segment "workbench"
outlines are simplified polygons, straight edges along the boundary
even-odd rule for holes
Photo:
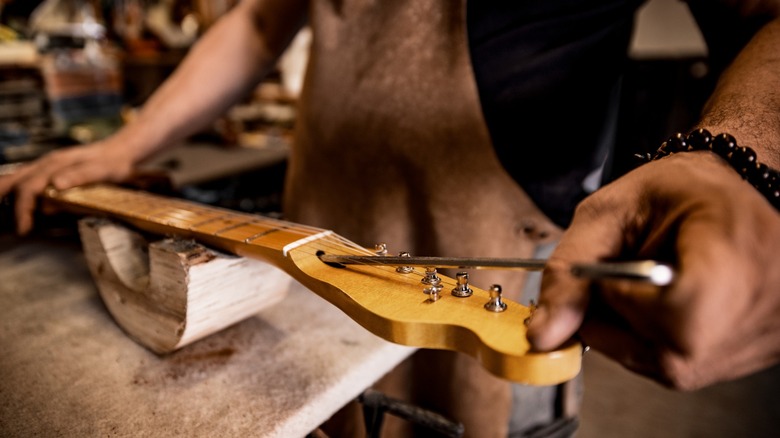
[[[217,436],[291,437],[305,436],[415,351],[385,341],[368,332],[325,301],[294,282],[285,300],[246,320],[165,356],[156,355],[133,341],[115,324],[100,298],[88,270],[78,239],[24,238],[0,234],[0,375],[0,436],[156,436],[212,437]]]

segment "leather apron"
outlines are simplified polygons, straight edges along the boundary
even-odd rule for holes
[[[503,168],[495,155],[481,110],[470,61],[466,35],[465,0],[315,0],[311,3],[309,21],[313,35],[309,64],[297,114],[295,143],[289,160],[284,203],[285,213],[290,220],[329,229],[366,247],[385,242],[391,253],[406,251],[416,255],[503,257],[532,257],[537,245],[557,239],[562,231],[546,218]],[[511,403],[510,384],[487,373],[470,356],[449,352],[421,350],[378,383],[376,388],[389,395],[435,411],[465,424],[466,436],[506,437]],[[471,283],[482,288],[501,283],[507,298],[518,299],[524,280],[523,274],[490,270],[470,272]],[[386,436],[409,435],[388,421]],[[345,410],[335,419],[354,421]],[[346,436],[348,431],[342,428],[333,436]]]

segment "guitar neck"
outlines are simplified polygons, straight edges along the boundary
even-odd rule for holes
[[[532,352],[525,336],[525,322],[530,316],[530,309],[507,299],[501,313],[495,313],[484,305],[490,298],[489,293],[476,287],[466,299],[447,293],[436,299],[429,299],[422,287],[426,274],[419,269],[399,271],[393,267],[359,264],[340,270],[321,261],[320,254],[368,255],[372,252],[329,231],[273,219],[107,185],[94,185],[45,193],[46,200],[74,213],[111,216],[142,230],[158,234],[186,237],[233,254],[262,260],[279,268],[340,309],[360,325],[388,341],[410,346],[458,351],[471,355],[497,376],[525,384],[553,385],[574,377],[580,371],[581,347],[578,343],[570,343],[551,353]],[[458,285],[454,279],[441,276],[441,290],[452,290]]]
[[[45,200],[73,213],[107,216],[121,220],[145,231],[163,235],[174,235],[197,240],[233,254],[262,258],[284,269],[284,259],[289,251],[308,242],[334,234],[329,231],[265,217],[153,194],[109,185],[96,184],[60,191],[51,190],[45,194]]]

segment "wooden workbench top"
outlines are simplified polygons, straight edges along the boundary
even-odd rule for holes
[[[168,355],[158,356],[135,343],[116,325],[100,299],[77,242],[28,239],[0,236],[0,376],[0,436],[185,436],[189,437],[212,436],[294,437],[306,435],[406,357],[414,350],[385,342],[365,330],[313,293],[294,283],[287,299],[251,318]]]

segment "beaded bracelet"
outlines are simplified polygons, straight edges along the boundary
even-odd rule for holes
[[[758,162],[756,153],[751,147],[739,146],[733,136],[723,133],[713,137],[706,129],[700,128],[691,132],[687,135],[678,133],[663,142],[654,155],[648,154],[643,158],[647,161],[652,161],[679,152],[702,150],[712,151],[724,159],[748,182],[767,198],[776,209],[780,210],[780,172]]]

